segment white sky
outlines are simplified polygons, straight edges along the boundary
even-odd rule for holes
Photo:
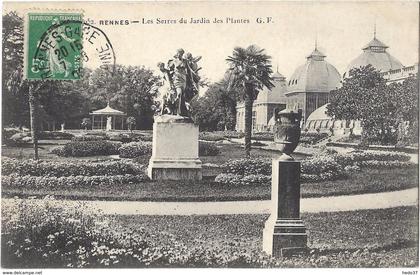
[[[84,9],[84,17],[95,20],[97,26],[107,34],[116,52],[117,63],[127,65],[144,65],[155,70],[157,62],[162,61],[166,62],[178,48],[183,48],[193,54],[202,56],[200,63],[202,69],[201,73],[213,81],[220,80],[227,68],[226,57],[231,54],[235,46],[245,47],[253,43],[265,49],[273,58],[273,67],[279,66],[279,72],[289,78],[296,67],[304,63],[308,54],[313,50],[315,37],[318,36],[318,48],[327,55],[326,60],[336,67],[342,75],[351,60],[361,53],[361,48],[373,38],[373,27],[376,19],[377,31],[377,38],[389,46],[389,52],[407,66],[413,65],[418,59],[419,8],[417,2],[361,2],[334,3],[326,2],[321,3],[311,2],[220,2],[210,3],[206,2],[148,3],[83,2],[49,3],[4,3],[3,11],[17,10],[21,13],[27,8],[63,8]],[[205,17],[211,20],[215,17],[249,18],[251,24],[199,24],[151,25],[133,24],[126,26],[102,26],[98,24],[99,20],[117,20],[121,19],[136,20],[162,18],[178,20],[183,17],[189,21],[191,17],[198,18]],[[272,17],[275,22],[271,24],[259,24],[255,22],[256,17]]]

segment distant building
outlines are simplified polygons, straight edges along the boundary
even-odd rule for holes
[[[388,46],[376,38],[376,34],[375,33],[373,40],[368,43],[367,45],[362,48],[363,52],[348,65],[346,72],[343,76],[344,77],[348,76],[348,73],[351,69],[369,65],[371,65],[381,72],[389,72],[389,71],[402,69],[404,67],[402,63],[397,59],[388,53],[387,50]]]
[[[252,118],[253,132],[259,132],[270,131],[271,126],[269,125],[269,121],[273,116],[275,107],[280,110],[285,109],[286,105],[286,99],[285,95],[286,91],[286,78],[277,71],[273,75],[273,80],[274,88],[270,91],[266,88],[259,92],[257,99],[253,102]],[[245,128],[245,109],[244,102],[238,102],[236,109],[236,131],[244,132]]]
[[[363,52],[349,64],[346,72],[342,77],[346,77],[349,71],[354,68],[358,68],[364,66],[371,65],[381,72],[381,75],[386,79],[388,84],[394,82],[400,82],[409,77],[418,73],[418,64],[408,67],[404,67],[401,62],[387,52],[387,46],[376,38],[376,34],[375,33],[373,40],[364,47],[362,48]],[[362,129],[360,121],[351,121],[335,120],[326,114],[327,106],[329,104],[325,104],[313,112],[308,118],[304,127],[310,132],[321,132],[334,134],[336,136],[344,136],[352,133],[356,135],[361,135]]]
[[[303,116],[302,121],[304,124],[311,113],[321,106],[329,102],[329,95],[330,91],[340,86],[340,82],[341,78],[340,74],[336,68],[325,60],[326,55],[319,51],[316,45],[314,50],[307,58],[306,63],[298,67],[294,72],[288,82],[286,95],[287,99],[287,107],[293,109],[302,109]]]

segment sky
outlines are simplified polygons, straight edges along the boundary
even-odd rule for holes
[[[246,47],[252,43],[264,49],[272,58],[273,68],[288,78],[298,66],[305,63],[305,58],[314,49],[315,39],[318,44],[318,49],[327,55],[326,60],[337,68],[342,75],[350,62],[362,52],[361,48],[373,38],[374,26],[376,21],[377,38],[389,46],[388,51],[406,66],[412,65],[418,61],[419,9],[417,2],[176,2],[169,3],[161,2],[131,3],[123,2],[88,2],[44,3],[25,2],[21,3],[3,2],[3,14],[10,10],[16,10],[21,14],[30,9],[74,9],[83,10],[85,19],[91,19],[109,38],[115,51],[117,63],[127,65],[143,65],[156,71],[156,64],[161,61],[165,62],[172,57],[178,48],[182,48],[196,56],[203,56],[199,63],[202,68],[201,73],[211,81],[220,81],[228,67],[225,60],[236,46]],[[205,18],[211,21],[216,18],[226,21],[226,18],[249,20],[248,24],[219,23],[201,24],[181,24],[177,22],[181,17],[187,20]],[[99,20],[144,20],[152,19],[155,24],[132,24],[119,26],[99,25]],[[156,18],[176,20],[177,24],[156,24]],[[260,24],[255,21],[258,17],[264,19],[271,16],[273,22]],[[88,64],[94,67],[98,64]]]

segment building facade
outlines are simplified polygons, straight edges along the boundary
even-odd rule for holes
[[[271,91],[265,88],[259,92],[257,99],[253,103],[252,119],[253,131],[256,132],[260,132],[271,131],[271,127],[268,123],[273,116],[275,108],[281,110],[286,108],[286,99],[285,94],[287,90],[286,85],[286,78],[277,71],[277,72],[273,74],[273,82],[274,86]],[[236,131],[243,132],[245,129],[245,108],[243,102],[238,102],[236,109]]]
[[[287,108],[294,109],[302,109],[302,122],[305,123],[310,114],[321,106],[329,102],[329,95],[330,91],[339,87],[341,78],[340,74],[336,68],[325,60],[326,56],[315,47],[314,51],[308,56],[306,63],[298,67],[294,72],[288,82],[286,96]]]
[[[377,39],[375,33],[373,40],[369,42],[366,46],[362,48],[363,51],[360,55],[350,62],[345,73],[343,74],[343,78],[346,77],[351,69],[369,65],[380,71],[381,75],[386,79],[388,84],[395,82],[400,82],[409,77],[417,74],[418,70],[418,63],[412,66],[404,67],[400,61],[388,53],[387,50],[389,47]],[[311,132],[331,133],[335,136],[345,136],[351,133],[355,135],[361,135],[362,129],[360,121],[350,121],[336,120],[326,114],[326,112],[328,103],[315,110],[315,111],[309,116],[305,125],[306,131]]]

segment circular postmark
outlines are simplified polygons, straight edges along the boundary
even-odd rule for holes
[[[87,65],[88,67],[105,69],[113,73],[115,69],[116,58],[114,50],[110,41],[106,34],[99,28],[79,20],[67,20],[60,22],[54,19],[51,26],[42,34],[32,57],[32,61],[30,65],[30,72],[37,75],[41,79],[74,80],[80,79],[82,68]]]

